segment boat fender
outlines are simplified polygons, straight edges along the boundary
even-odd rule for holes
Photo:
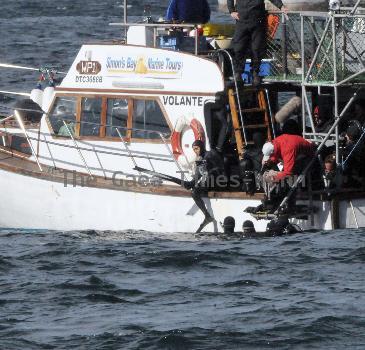
[[[283,123],[297,110],[301,107],[302,102],[300,97],[298,96],[294,96],[277,112],[275,116],[275,120],[279,123]]]
[[[52,101],[55,89],[51,86],[49,86],[44,89],[42,103],[42,108],[44,111],[48,111],[50,105]]]
[[[42,107],[43,93],[42,89],[36,88],[32,90],[30,95],[30,99],[36,103],[40,107]]]
[[[184,152],[183,148],[182,143],[183,134],[190,129],[193,131],[194,139],[193,141],[198,140],[202,140],[205,144],[205,133],[203,127],[199,121],[195,118],[189,119],[182,115],[177,121],[175,127],[171,136],[171,143],[173,154],[175,158],[184,169],[191,169],[193,164],[195,160],[195,156],[192,152],[188,153]],[[184,145],[185,149],[191,147],[191,143],[187,145]]]

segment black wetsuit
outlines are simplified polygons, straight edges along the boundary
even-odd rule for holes
[[[232,43],[235,55],[235,71],[242,74],[244,70],[244,62],[251,52],[251,66],[252,70],[259,74],[261,60],[265,54],[266,46],[266,13],[264,0],[237,0],[234,6],[234,0],[227,0],[227,4],[229,12],[238,12],[239,16],[239,19],[236,23],[235,31]],[[283,5],[282,0],[270,0],[275,6],[281,9]]]
[[[224,188],[224,167],[223,160],[219,154],[214,150],[209,151],[205,151],[203,155],[201,160],[196,161],[196,169],[193,180],[187,183],[186,182],[186,187],[192,189],[192,196],[196,204],[206,217],[211,217],[201,197],[205,194],[210,190],[217,190],[222,189],[221,186],[222,184]],[[220,175],[222,181],[220,181]]]

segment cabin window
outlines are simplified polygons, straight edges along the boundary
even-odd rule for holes
[[[57,97],[54,104],[52,109],[49,115],[49,120],[53,130],[56,135],[67,137],[70,137],[70,131],[73,136],[75,134],[76,112],[76,97]],[[67,127],[65,126],[64,122],[66,123]]]
[[[81,106],[80,125],[80,136],[100,136],[101,116],[102,102],[102,98],[92,98],[86,97],[88,98],[82,98]]]
[[[170,133],[170,129],[167,123],[163,113],[157,101],[153,100],[138,100],[134,100],[133,113],[133,125],[132,138],[147,139],[160,139],[159,131],[164,134]]]
[[[111,137],[118,137],[117,127],[121,135],[122,136],[126,136],[127,132],[128,110],[128,99],[108,99],[107,103],[106,130],[106,136]]]

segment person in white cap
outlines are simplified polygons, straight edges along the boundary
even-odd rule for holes
[[[310,142],[304,139],[302,136],[285,133],[270,142],[265,143],[262,149],[263,155],[262,163],[263,167],[272,164],[277,164],[282,161],[283,167],[282,171],[276,171],[272,170],[265,172],[263,178],[268,183],[279,182],[290,176],[300,174],[308,160],[314,153],[314,145]]]

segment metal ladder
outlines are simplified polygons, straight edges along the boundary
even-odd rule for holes
[[[271,141],[273,137],[271,111],[265,94],[265,90],[261,88],[250,88],[244,88],[240,94],[240,98],[237,98],[238,94],[233,88],[228,89],[228,95],[232,118],[232,122],[235,134],[237,144],[237,148],[240,159],[243,157],[245,147],[248,145],[253,144],[252,135],[257,131],[265,133],[267,141]],[[242,113],[241,124],[238,116],[240,111]],[[244,106],[248,101],[252,102],[250,106]],[[252,95],[250,99],[247,98],[247,94],[251,93]],[[237,105],[241,102],[241,106]],[[242,122],[244,119],[244,126]]]

